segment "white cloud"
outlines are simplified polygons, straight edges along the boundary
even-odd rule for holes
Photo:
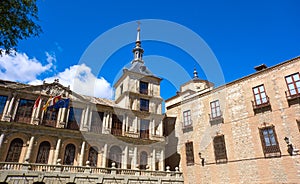
[[[84,64],[80,64],[82,65],[74,65],[69,68],[66,69],[62,72],[52,77],[45,78],[44,80],[48,83],[53,82],[55,78],[60,80],[59,81],[62,85],[66,86],[70,86],[71,90],[72,90],[80,94],[104,98],[112,99],[114,93],[113,88],[112,88],[110,83],[106,81],[103,77],[98,78],[92,73],[90,68]],[[40,80],[37,80],[30,82],[30,84],[40,84],[43,82]]]
[[[92,73],[90,68],[84,64],[71,66],[63,71],[52,76],[41,80],[37,79],[37,77],[43,75],[46,71],[48,76],[56,66],[52,64],[56,62],[56,58],[54,54],[50,54],[49,52],[45,52],[47,64],[43,65],[40,61],[35,58],[30,58],[24,53],[19,53],[17,52],[13,55],[7,55],[3,54],[0,58],[0,79],[15,81],[32,84],[35,85],[42,84],[44,79],[47,83],[52,83],[54,79],[58,79],[61,84],[65,86],[70,86],[71,90],[81,94],[98,97],[112,99],[114,92],[112,87],[110,83],[106,81],[103,77],[98,78]]]
[[[0,58],[0,78],[5,80],[9,80],[21,82],[25,82],[26,83],[30,81],[35,80],[37,76],[44,72],[48,70],[53,66],[52,62],[56,60],[54,55],[53,56],[48,53],[46,53],[48,64],[44,65],[35,58],[30,58],[24,53],[19,53],[17,52],[10,55],[3,54]]]

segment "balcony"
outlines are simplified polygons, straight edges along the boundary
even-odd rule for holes
[[[77,122],[75,122],[71,121],[73,122],[68,122],[67,129],[74,130],[79,130],[79,124],[78,126]]]
[[[113,129],[115,128],[111,129],[111,134],[117,136],[122,136],[122,129]]]
[[[182,122],[183,128],[182,126],[183,133],[184,133],[188,132],[193,131],[193,124],[192,120],[189,120],[189,122]]]
[[[141,130],[140,133],[140,138],[143,139],[149,139],[149,130]]]
[[[222,113],[222,111],[218,111],[220,112],[216,115],[209,114],[209,119],[211,120],[209,120],[211,125],[216,125],[217,124],[224,123],[224,119]]]
[[[118,181],[118,183],[148,183],[150,179],[151,183],[157,183],[162,182],[167,184],[172,183],[177,183],[183,184],[183,180],[182,173],[177,170],[173,171],[168,170],[166,171],[154,171],[130,169],[123,169],[112,167],[110,168],[92,167],[88,165],[84,166],[56,165],[29,163],[0,162],[0,170],[1,174],[0,183],[18,183],[21,181],[25,181],[28,183],[57,183],[59,180],[59,183],[80,183],[84,184],[95,183],[104,183],[114,181]]]
[[[44,120],[41,122],[41,126],[42,125],[50,127],[56,127],[56,120]]]
[[[272,110],[271,107],[270,100],[268,96],[264,97],[266,98],[258,99],[253,99],[255,100],[250,102],[252,102],[252,106],[255,114],[267,111]]]
[[[285,92],[286,96],[289,106],[296,104],[300,104],[300,88],[295,89],[286,91]]]
[[[15,119],[16,123],[17,122],[23,123],[30,124],[31,121],[31,117],[19,116],[17,115]]]

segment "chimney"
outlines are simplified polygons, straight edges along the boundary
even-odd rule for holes
[[[262,65],[256,66],[254,68],[257,72],[260,71],[261,71],[267,68],[268,67],[264,64],[260,64]]]

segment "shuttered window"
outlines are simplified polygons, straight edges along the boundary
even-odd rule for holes
[[[186,150],[186,161],[187,165],[193,165],[194,163],[194,157],[193,146],[193,142],[188,142],[185,144]]]
[[[225,141],[224,135],[219,135],[213,138],[215,139],[213,141],[214,149],[216,163],[222,163],[227,162],[227,155]]]

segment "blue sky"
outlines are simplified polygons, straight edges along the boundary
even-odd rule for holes
[[[88,78],[98,82],[95,91],[103,91],[100,93],[94,92],[94,96],[112,97],[112,86],[123,67],[127,65],[132,59],[132,50],[136,36],[136,25],[130,24],[132,31],[117,35],[107,42],[107,45],[116,44],[125,36],[133,41],[121,47],[104,61],[100,61],[105,63],[100,71],[94,71],[95,67],[83,62],[81,58],[88,47],[101,35],[116,27],[137,20],[141,20],[141,37],[143,41],[143,32],[148,34],[152,32],[171,35],[171,31],[160,26],[147,28],[147,24],[143,23],[143,19],[153,19],[169,21],[179,24],[192,31],[202,38],[214,54],[223,73],[223,78],[226,83],[237,79],[255,72],[253,67],[264,63],[269,67],[300,55],[300,22],[299,1],[295,0],[249,1],[200,1],[196,0],[190,1],[160,1],[156,0],[148,1],[119,1],[81,0],[76,1],[66,0],[38,0],[39,14],[39,23],[44,31],[39,37],[26,40],[20,42],[17,56],[7,56],[0,59],[0,65],[1,69],[0,78],[4,79],[36,84],[45,79],[50,81],[57,77],[67,86],[70,82],[70,78],[75,76],[74,70],[84,71]],[[193,67],[197,68],[201,78],[208,78],[200,63],[207,63],[212,62],[210,59],[199,61],[176,45],[153,40],[146,40],[141,43],[145,51],[145,64],[149,63],[155,71],[161,70],[158,75],[164,79],[162,83],[161,94],[164,99],[175,95],[180,83],[186,79],[174,72],[173,67],[169,68],[164,62],[170,61],[174,62],[192,77]],[[192,40],[189,45],[197,49],[198,45]],[[178,83],[169,78],[173,72]],[[168,77],[162,74],[162,70],[168,73]],[[157,59],[156,63],[146,60]],[[185,38],[185,35],[178,35],[178,38]],[[12,60],[16,63],[9,64]]]

